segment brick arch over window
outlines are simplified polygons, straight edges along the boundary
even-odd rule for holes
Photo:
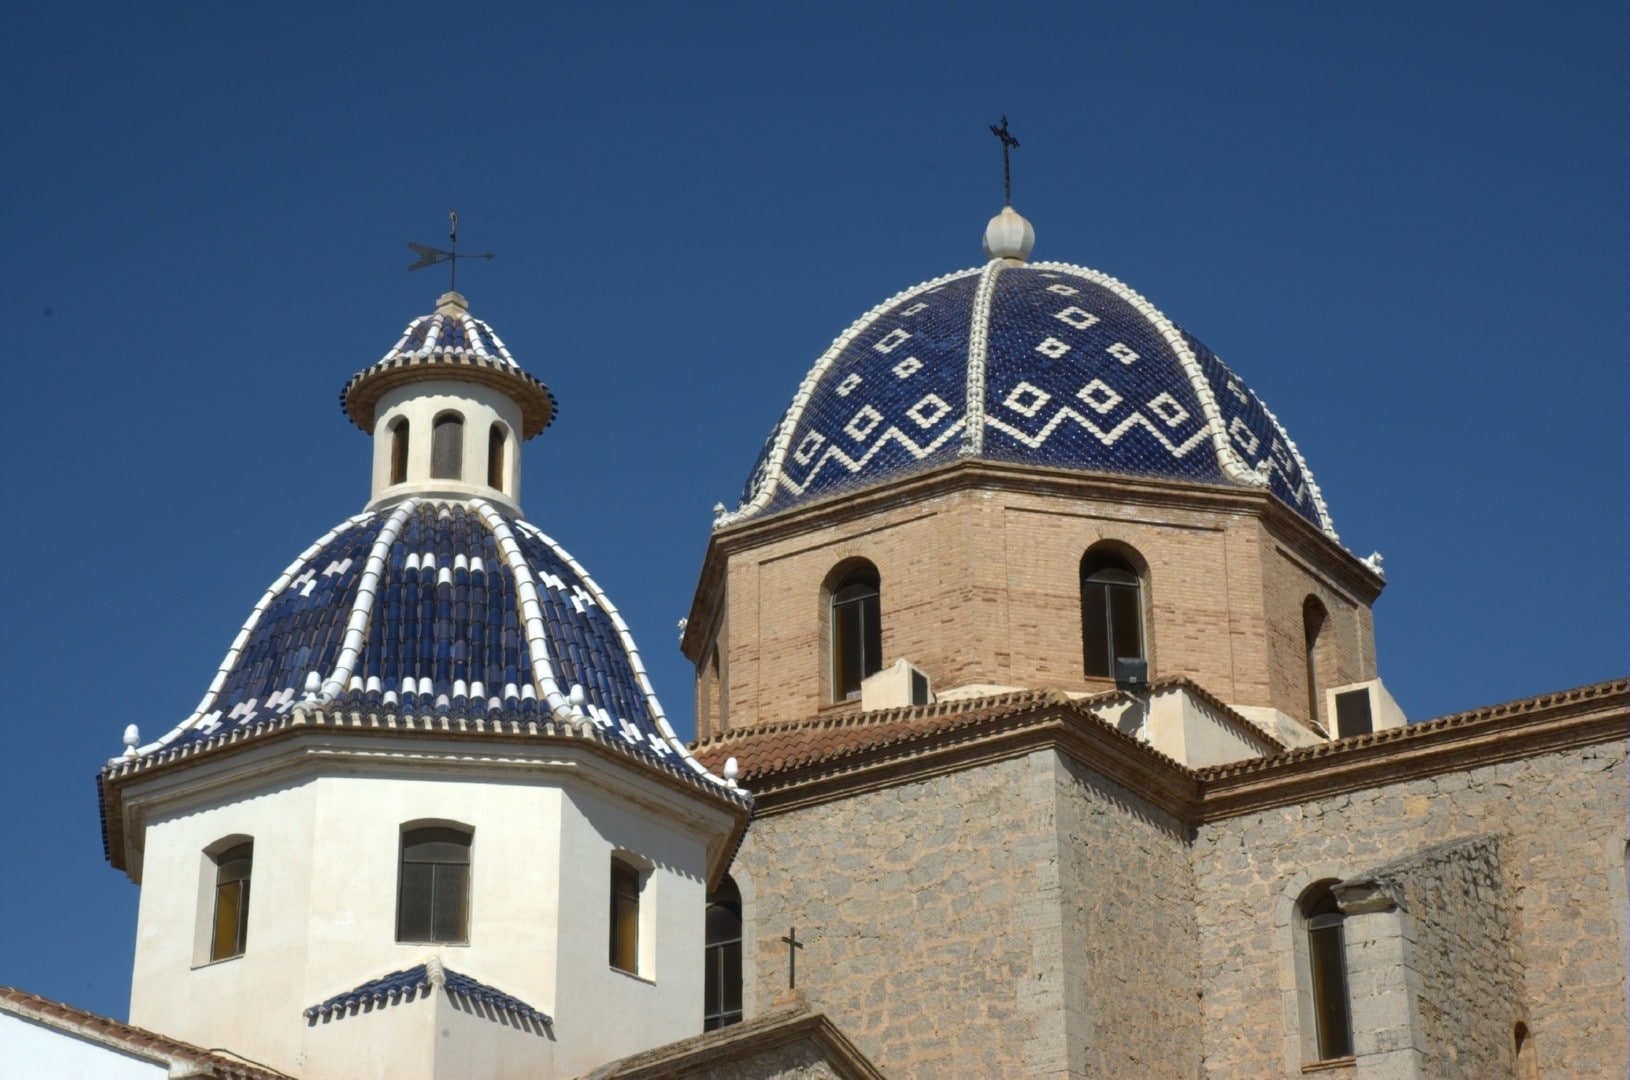
[[[1083,556],[1080,565],[1080,588],[1083,672],[1089,678],[1114,678],[1116,659],[1151,659],[1148,627],[1149,577],[1148,564],[1136,550],[1122,543],[1107,541],[1093,545]]]
[[[1311,723],[1322,725],[1332,733],[1335,729],[1334,717],[1324,718],[1324,690],[1335,684],[1337,675],[1336,634],[1327,606],[1316,596],[1308,595],[1303,602],[1304,677],[1307,696],[1307,717]]]
[[[839,562],[826,576],[820,592],[821,665],[827,700],[839,702],[859,696],[861,681],[882,668],[881,577],[875,565],[868,560],[856,557]]]

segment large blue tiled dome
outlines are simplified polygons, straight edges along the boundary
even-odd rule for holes
[[[736,510],[719,516],[719,525],[794,507],[822,497],[876,485],[962,457],[1132,476],[1264,488],[1333,539],[1337,536],[1313,476],[1283,428],[1250,389],[1214,354],[1126,285],[1094,270],[1061,263],[1018,264],[995,258],[984,266],[947,275],[902,292],[861,317],[818,359],[762,450]]]
[[[503,514],[486,502],[440,503],[409,499],[391,508],[357,514],[316,541],[283,572],[254,607],[199,705],[185,722],[139,753],[143,755],[252,727],[310,701],[331,709],[503,722],[567,718],[590,723],[634,752],[673,764],[688,757],[664,717],[627,627],[605,594],[574,559],[534,525]]]

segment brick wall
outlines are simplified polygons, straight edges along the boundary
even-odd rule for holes
[[[880,571],[884,665],[904,657],[926,670],[937,689],[975,683],[1090,690],[1106,686],[1083,676],[1079,568],[1084,552],[1102,542],[1129,549],[1149,568],[1145,583],[1146,634],[1152,675],[1185,674],[1233,705],[1275,706],[1297,718],[1307,713],[1302,604],[1316,594],[1330,611],[1328,673],[1334,685],[1374,674],[1369,607],[1336,583],[1343,556],[1306,539],[1283,536],[1252,512],[1197,496],[1189,505],[1163,487],[1156,501],[1129,490],[1112,499],[1054,492],[1045,487],[941,490],[849,518],[797,517],[728,555],[723,606],[730,629],[725,656],[727,712],[734,726],[799,721],[830,705],[820,588],[832,569],[847,558],[866,558]]]

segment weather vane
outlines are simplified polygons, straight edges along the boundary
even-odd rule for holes
[[[1002,143],[1004,171],[1004,193],[1005,205],[1011,205],[1010,150],[1018,148],[1020,143],[1009,131],[1007,117],[1003,113],[1000,125],[990,125],[990,130]]]
[[[496,253],[490,252],[479,254],[459,254],[456,249],[458,240],[458,216],[455,210],[449,212],[451,250],[444,251],[410,241],[407,246],[420,257],[407,268],[411,272],[446,262],[450,264],[450,291],[456,291],[456,266],[459,259],[478,258],[491,261]]]

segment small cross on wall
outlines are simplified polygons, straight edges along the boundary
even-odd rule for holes
[[[797,950],[804,948],[806,944],[797,940],[796,928],[792,927],[789,931],[789,935],[783,936],[780,940],[788,945],[789,959],[789,975],[788,990],[796,989],[796,962]]]

